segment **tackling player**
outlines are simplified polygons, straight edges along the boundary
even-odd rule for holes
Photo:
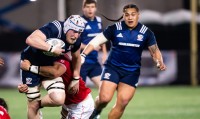
[[[115,23],[114,25],[108,26],[106,30],[102,33],[95,37],[83,51],[81,55],[83,62],[85,57],[93,50],[101,44],[109,40],[113,43],[112,44],[111,51],[107,60],[101,77],[102,83],[100,87],[99,98],[96,100],[95,109],[90,119],[96,118],[111,100],[113,96],[116,89],[117,89],[117,100],[114,106],[110,112],[109,111],[108,119],[120,119],[125,109],[129,102],[133,97],[135,93],[140,73],[141,61],[141,56],[143,49],[147,46],[153,59],[157,65],[160,70],[165,70],[166,68],[160,51],[157,45],[155,37],[153,33],[149,28],[142,24],[138,22],[139,16],[139,8],[133,4],[128,4],[123,9],[123,21]]]
[[[8,107],[6,101],[2,98],[0,98],[0,119],[10,119],[10,117],[8,113]]]
[[[81,78],[79,84],[79,92],[76,94],[72,94],[67,90],[71,81],[73,80],[73,76],[71,62],[67,59],[69,59],[66,54],[65,57],[63,57],[57,61],[56,62],[55,61],[53,66],[41,66],[39,72],[40,75],[51,78],[55,78],[61,76],[62,76],[64,84],[65,84],[65,90],[66,96],[64,106],[63,104],[61,113],[62,117],[61,119],[88,119],[89,117],[92,113],[94,109],[94,104],[93,99],[90,93],[92,91],[87,87],[86,87],[84,82]],[[28,71],[31,65],[31,63],[27,60],[25,60],[21,62],[21,68],[26,71]],[[19,85],[18,88],[20,92],[28,92],[28,89],[26,84],[21,84],[23,85]]]
[[[80,76],[80,68],[81,64],[80,53],[80,47],[81,43],[80,40],[77,40],[83,30],[84,30],[85,26],[84,20],[78,15],[71,15],[66,21],[62,22],[56,20],[52,22],[45,25],[32,33],[26,40],[26,42],[29,46],[22,52],[21,57],[21,61],[25,60],[29,60],[32,64],[29,69],[29,71],[22,70],[21,75],[22,73],[22,78],[23,84],[27,84],[29,88],[27,93],[28,103],[28,119],[34,119],[39,117],[38,111],[39,107],[44,107],[59,106],[64,103],[65,97],[64,85],[61,77],[55,77],[50,80],[46,77],[39,75],[40,66],[46,66],[53,65],[54,61],[60,58],[58,57],[48,56],[43,53],[44,51],[53,53],[58,56],[71,50],[72,59],[73,73],[73,79],[75,80],[70,83],[69,89],[73,93],[77,93],[79,88],[78,84]],[[52,46],[45,42],[48,38],[57,38],[63,40],[65,43],[65,49],[63,49],[59,46]],[[49,93],[40,100],[40,90],[39,90],[41,83],[48,92]]]
[[[88,43],[98,34],[102,32],[102,22],[100,17],[96,16],[97,6],[97,2],[94,0],[84,0],[83,3],[82,12],[83,10],[83,16],[81,16],[85,19],[86,23],[86,27],[85,29],[79,38],[81,39],[81,49],[83,50]],[[100,77],[102,70],[100,63],[98,61],[98,52],[100,49],[101,47],[103,55],[102,56],[102,62],[103,64],[106,59],[107,55],[106,47],[104,43],[102,46],[97,48],[88,55],[84,64],[82,64],[80,73],[84,81],[86,82],[86,77],[88,76],[94,84],[98,87],[99,87],[100,81]]]

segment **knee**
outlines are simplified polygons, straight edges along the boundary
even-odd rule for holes
[[[102,104],[106,105],[111,101],[112,97],[108,95],[104,94],[103,94],[99,96],[99,103]]]
[[[127,106],[130,101],[130,99],[122,98],[124,99],[120,99],[118,103],[118,106],[121,107],[122,110],[124,110],[126,106]]]
[[[58,92],[60,93],[56,92],[53,92],[49,94],[50,97],[52,101],[55,106],[60,106],[64,104],[65,100],[65,92]]]
[[[33,110],[35,110],[35,112],[38,108],[39,110],[39,103],[35,100],[31,101],[29,101],[28,104],[28,109]]]

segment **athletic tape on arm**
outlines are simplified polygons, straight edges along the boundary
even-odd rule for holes
[[[94,48],[96,48],[100,45],[108,41],[108,39],[102,34],[104,33],[101,33],[99,34],[95,37],[88,43],[91,45],[93,45]]]

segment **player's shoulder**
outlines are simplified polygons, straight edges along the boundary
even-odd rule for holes
[[[101,17],[97,16],[95,16],[98,23],[99,21],[101,24],[102,20]]]
[[[140,34],[153,34],[153,32],[145,25],[139,22],[137,27],[139,28],[137,28]]]

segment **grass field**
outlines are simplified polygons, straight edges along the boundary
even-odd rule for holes
[[[144,87],[138,88],[136,94],[134,98],[129,104],[126,110],[122,119],[200,119],[200,87],[195,87],[197,88],[184,86],[172,87],[167,87],[163,86],[165,87]],[[2,97],[6,99],[9,105],[9,112],[11,116],[12,119],[26,119],[26,99],[25,95],[21,94],[18,93],[17,90],[11,89],[0,89],[0,97]],[[44,119],[59,119],[60,115],[60,107],[56,108],[46,108],[42,109]],[[115,98],[113,98],[113,100],[107,107],[103,112],[101,116],[101,119],[106,119],[109,111],[112,107],[114,104]],[[97,91],[96,89],[92,89],[94,91],[92,92],[93,96],[97,96]],[[42,93],[45,94],[45,92],[43,89]]]

